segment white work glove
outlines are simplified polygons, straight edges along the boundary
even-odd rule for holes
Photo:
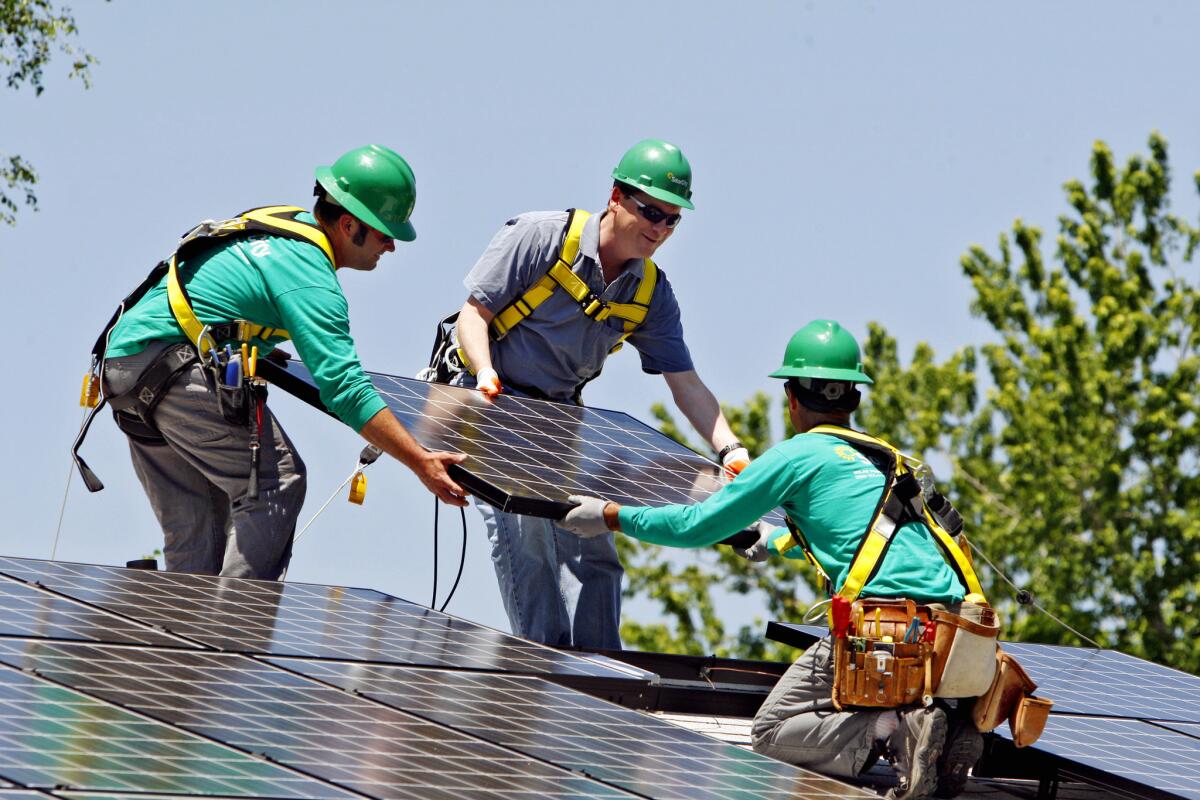
[[[557,523],[563,528],[583,538],[591,538],[611,533],[604,519],[604,509],[609,501],[599,498],[580,495],[570,495],[568,501],[578,504]]]
[[[747,449],[741,445],[724,454],[722,460],[722,464],[729,479],[733,478],[749,465],[751,459]]]
[[[479,370],[476,376],[476,388],[483,392],[488,398],[493,398],[500,394],[503,390],[498,374],[494,369],[489,367]]]
[[[736,554],[752,562],[762,562],[767,561],[771,554],[768,548],[768,544],[776,527],[759,520],[750,529],[759,532],[759,538],[756,543],[744,549],[732,548]]]

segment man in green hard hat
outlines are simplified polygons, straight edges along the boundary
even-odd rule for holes
[[[580,210],[524,213],[511,219],[499,230],[463,283],[470,293],[456,320],[457,349],[451,350],[460,384],[475,386],[491,397],[503,392],[578,404],[583,386],[599,374],[609,354],[626,342],[638,351],[644,372],[664,376],[678,407],[734,473],[750,459],[731,431],[714,396],[699,378],[683,336],[679,307],[670,283],[651,258],[674,233],[684,210],[692,210],[692,169],[678,146],[649,138],[628,149],[612,173],[613,184],[604,210],[593,214]],[[492,548],[492,556],[508,618],[514,634],[550,645],[619,649],[619,627],[622,569],[611,535],[585,542],[556,527],[550,520],[504,513],[480,501]]]
[[[875,524],[884,492],[896,484],[854,444],[866,439],[888,449],[890,445],[850,429],[850,417],[862,398],[856,384],[872,384],[862,365],[856,338],[834,321],[818,319],[796,332],[787,345],[782,365],[770,377],[784,379],[788,410],[798,435],[771,448],[717,492],[695,505],[670,505],[656,508],[623,506],[595,497],[573,496],[577,506],[558,524],[584,538],[609,536],[615,530],[649,543],[686,548],[710,546],[750,526],[759,533],[757,542],[737,552],[754,562],[780,555],[812,559],[826,577],[829,591],[842,599],[847,584],[862,577],[863,585],[853,594],[878,598],[908,598],[920,604],[958,604],[978,581],[970,567],[957,566],[936,539],[933,527],[918,517],[901,516],[879,561],[856,572],[860,544]],[[828,637],[810,647],[781,678],[756,715],[751,735],[755,751],[834,776],[854,778],[870,767],[881,753],[890,756],[901,784],[887,796],[907,800],[926,797],[934,791],[949,798],[963,788],[968,770],[982,753],[982,739],[971,723],[952,725],[939,700],[929,707],[913,704],[891,708],[841,710],[833,704],[832,642]],[[766,524],[760,517],[782,507],[796,532]]]
[[[276,580],[288,564],[296,522],[305,494],[305,466],[252,381],[259,357],[267,357],[278,343],[290,339],[316,382],[324,405],[371,443],[406,464],[430,491],[449,504],[465,505],[464,491],[446,472],[463,456],[424,450],[395,418],[362,370],[350,333],[347,302],[335,273],[338,268],[373,270],[382,254],[395,250],[394,240],[412,241],[416,235],[410,219],[415,203],[415,179],[407,161],[389,148],[372,145],[349,151],[331,165],[317,168],[314,210],[283,206],[254,209],[227,221],[203,223],[186,235],[175,252],[123,303],[94,350],[94,369],[101,375],[105,398],[128,437],[134,467],[163,530],[165,566],[168,570]],[[103,488],[80,461],[89,489]]]

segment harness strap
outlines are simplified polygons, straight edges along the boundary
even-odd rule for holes
[[[651,259],[645,259],[644,273],[631,303],[607,303],[595,295],[585,281],[572,271],[572,267],[578,258],[582,230],[590,216],[588,212],[572,208],[568,213],[568,219],[558,257],[545,274],[519,297],[494,316],[491,325],[492,338],[499,341],[561,287],[579,305],[584,315],[598,322],[613,316],[624,321],[624,334],[612,351],[618,350],[624,340],[644,322],[657,281],[657,268]]]
[[[983,594],[982,588],[970,562],[952,536],[939,525],[925,506],[920,486],[913,471],[913,465],[919,463],[885,441],[851,429],[828,425],[812,428],[809,433],[823,433],[842,439],[859,451],[881,470],[885,477],[885,486],[870,523],[852,558],[847,577],[837,595],[852,603],[878,571],[898,529],[910,522],[922,522],[927,525],[947,562],[970,593]],[[830,578],[820,565],[797,527],[788,520],[791,537],[776,537],[776,549],[782,553],[794,546],[801,545],[807,559],[814,564],[828,586]]]

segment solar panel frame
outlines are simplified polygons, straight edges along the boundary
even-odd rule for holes
[[[559,651],[373,590],[251,580],[0,557],[0,574],[39,584],[50,590],[216,650],[255,654],[292,655],[544,675],[585,686],[648,687],[655,675],[617,662]]]
[[[418,442],[427,448],[467,454],[465,463],[450,467],[451,475],[472,494],[506,512],[558,519],[573,507],[566,499],[569,494],[596,495],[624,504],[660,506],[665,504],[698,502],[721,488],[726,483],[720,466],[624,412],[546,401],[506,394],[489,401],[479,391],[380,373],[366,372],[385,401]],[[303,364],[293,360],[285,367],[264,359],[258,373],[273,384],[325,412],[314,382]]]
[[[533,757],[566,767],[643,796],[672,800],[733,800],[743,798],[872,798],[876,795],[711,738],[651,716],[532,677],[451,671],[292,658],[269,658],[272,663]]]
[[[247,753],[259,753],[276,763],[350,791],[402,800],[503,797],[532,799],[564,797],[627,799],[625,792],[420,717],[276,667],[269,662],[237,654],[130,647],[86,643],[0,639],[0,662],[19,668],[36,669],[39,674],[78,691],[203,737],[218,740]]]

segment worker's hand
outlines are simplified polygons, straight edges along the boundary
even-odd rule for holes
[[[467,458],[465,454],[436,451],[425,451],[412,468],[414,472],[424,485],[442,501],[453,506],[466,507],[466,491],[448,475],[447,469],[450,465],[460,463]]]
[[[575,508],[566,514],[558,523],[563,528],[583,538],[590,538],[607,534],[610,530],[604,518],[604,510],[608,502],[600,498],[578,495],[570,495],[567,500],[577,504]]]
[[[725,454],[722,460],[722,464],[729,479],[733,478],[749,465],[751,459],[747,449],[744,447],[737,447]]]
[[[764,562],[771,556],[768,546],[770,539],[775,527],[760,520],[753,525],[751,529],[757,531],[759,535],[758,541],[749,547],[743,549],[733,548],[734,552],[752,562]]]
[[[476,376],[476,388],[483,392],[489,398],[493,398],[500,394],[503,390],[498,373],[491,367],[479,370]]]

